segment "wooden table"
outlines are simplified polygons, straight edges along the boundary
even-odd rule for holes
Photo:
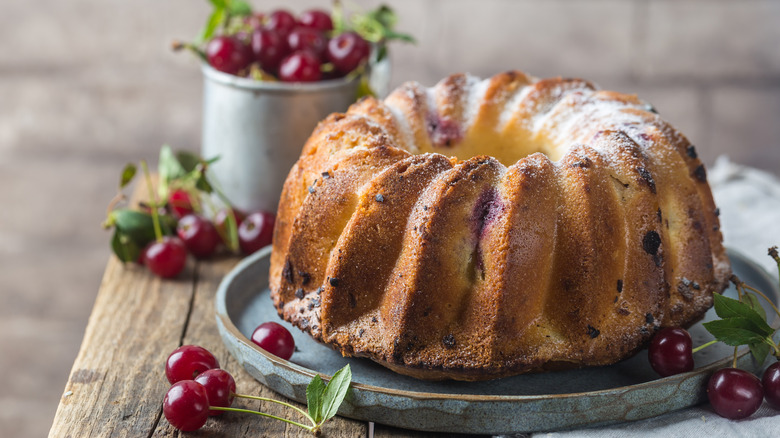
[[[197,262],[191,258],[184,272],[174,280],[158,279],[142,266],[131,263],[123,264],[112,255],[108,263],[81,346],[59,404],[49,437],[129,436],[133,437],[172,436],[179,434],[162,415],[161,403],[169,385],[164,373],[164,365],[169,353],[179,346],[187,344],[201,345],[214,353],[223,368],[230,372],[236,380],[238,393],[284,399],[255,380],[234,360],[223,344],[216,328],[214,301],[219,282],[239,261],[238,257],[223,256],[211,261]],[[228,413],[217,419],[211,418],[203,428],[185,436],[222,437],[309,437],[310,433],[283,422],[249,414]],[[323,436],[328,437],[398,437],[421,437],[433,434],[408,431],[335,416],[323,426]],[[295,419],[289,409],[276,404],[237,400],[233,405],[260,409],[271,414]],[[137,188],[136,195],[143,192],[142,188]]]

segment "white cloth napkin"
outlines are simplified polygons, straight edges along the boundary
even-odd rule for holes
[[[780,245],[780,180],[772,174],[733,163],[723,155],[709,171],[708,178],[717,205],[721,211],[720,220],[726,246],[737,250],[764,268],[774,277],[778,276],[776,263],[766,254],[769,246]],[[558,438],[661,437],[668,438],[709,437],[744,437],[748,438],[780,437],[780,413],[764,403],[758,411],[747,419],[736,421],[728,420],[719,416],[706,404],[645,420],[602,427],[560,432],[532,434],[534,438]]]

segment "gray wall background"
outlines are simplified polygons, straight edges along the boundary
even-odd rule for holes
[[[5,0],[0,17],[0,247],[0,370],[0,429],[10,437],[45,436],[78,348],[109,252],[108,235],[99,227],[123,163],[144,158],[155,163],[160,145],[199,150],[202,82],[195,58],[169,52],[171,39],[194,37],[209,12],[206,0],[101,0],[39,1]],[[780,174],[780,2],[767,0],[388,0],[402,17],[398,28],[418,36],[418,46],[393,45],[393,86],[412,78],[430,86],[447,74],[466,71],[483,77],[508,69],[521,69],[537,76],[582,76],[610,89],[637,94],[654,103],[663,116],[690,138],[708,164],[721,154],[727,154],[735,161]],[[285,2],[254,1],[255,8],[269,10],[282,4],[296,12],[312,6],[329,7],[328,1],[298,0]],[[358,1],[367,8],[377,5],[376,1]]]

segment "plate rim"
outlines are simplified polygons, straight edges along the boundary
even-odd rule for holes
[[[715,370],[731,362],[733,358],[727,357],[687,372],[635,384],[591,391],[557,394],[513,395],[463,394],[424,392],[390,388],[357,382],[350,383],[353,388],[375,393],[419,400],[451,400],[471,402],[509,402],[514,403],[540,400],[595,397],[622,392],[648,389],[657,386],[667,385],[671,381],[681,382]],[[218,287],[216,297],[216,317],[233,336],[239,342],[263,356],[275,365],[311,378],[317,375],[327,379],[332,376],[277,357],[257,346],[238,329],[228,314],[226,306],[226,298],[229,287],[235,278],[252,265],[271,254],[272,246],[266,246],[252,255],[245,257],[223,278]],[[736,259],[756,270],[773,288],[774,295],[780,298],[780,286],[763,267],[739,251],[729,247],[724,247],[730,260]],[[748,347],[742,347],[738,352],[739,364],[751,359]],[[780,326],[780,316],[776,315],[770,326],[776,329]]]

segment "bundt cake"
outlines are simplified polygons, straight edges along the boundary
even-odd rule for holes
[[[616,363],[640,350],[659,327],[691,325],[712,305],[712,293],[724,290],[730,271],[719,228],[719,221],[703,165],[689,141],[659,117],[653,107],[633,95],[599,90],[587,80],[558,78],[538,79],[520,72],[508,72],[483,80],[461,74],[447,77],[431,89],[407,82],[382,101],[368,97],[352,105],[346,114],[332,114],[316,128],[286,180],[278,211],[270,270],[271,297],[280,316],[345,355],[367,357],[397,372],[425,379],[483,380],[527,372]]]

